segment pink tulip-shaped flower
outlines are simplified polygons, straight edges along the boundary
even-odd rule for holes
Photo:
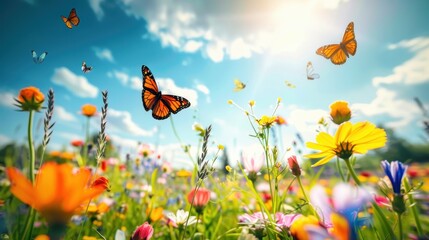
[[[152,238],[153,232],[154,231],[152,226],[146,222],[145,223],[138,227],[137,227],[132,236],[131,240],[148,240]]]

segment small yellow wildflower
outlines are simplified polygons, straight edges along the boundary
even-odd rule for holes
[[[258,124],[263,127],[270,127],[275,121],[277,117],[273,116],[269,117],[269,116],[264,115],[260,118],[262,119],[257,120]]]
[[[219,144],[218,147],[219,150],[224,150],[224,146],[221,144]]]
[[[233,104],[233,101],[232,100],[228,100],[227,103],[229,104]]]
[[[225,167],[226,171],[231,172],[232,170],[231,166],[228,165]]]
[[[250,100],[249,103],[250,107],[253,107],[255,105],[255,101],[254,100]]]

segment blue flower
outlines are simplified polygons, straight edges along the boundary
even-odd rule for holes
[[[386,174],[390,180],[393,187],[393,190],[395,194],[400,195],[401,193],[401,184],[407,168],[407,166],[397,161],[392,161],[390,164],[387,160],[383,160],[385,161],[382,161],[382,166]]]

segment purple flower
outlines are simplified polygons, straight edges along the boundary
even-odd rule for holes
[[[395,194],[400,195],[401,193],[401,186],[402,180],[404,176],[408,166],[405,165],[400,162],[396,161],[392,161],[390,164],[387,160],[383,160],[385,161],[382,161],[382,167],[384,170],[386,175],[390,180]]]

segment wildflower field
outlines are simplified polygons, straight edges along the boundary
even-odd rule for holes
[[[213,168],[224,146],[218,145],[215,154],[209,154],[208,147],[210,140],[211,127],[193,126],[200,137],[201,148],[197,154],[193,169],[172,169],[169,163],[161,160],[162,152],[155,152],[146,144],[141,144],[138,157],[123,159],[116,157],[112,144],[106,135],[108,108],[108,91],[103,92],[100,127],[96,142],[92,142],[87,134],[84,141],[71,141],[76,150],[72,152],[45,152],[54,129],[51,119],[54,108],[54,90],[49,90],[44,121],[44,139],[36,154],[32,133],[33,115],[42,110],[46,98],[35,86],[21,89],[16,99],[16,106],[29,116],[28,155],[24,160],[20,169],[14,166],[13,155],[6,155],[6,167],[3,172],[1,197],[2,205],[3,239],[209,239],[421,239],[428,235],[428,170],[421,166],[411,165],[396,161],[379,161],[380,168],[362,171],[354,154],[365,154],[370,150],[384,147],[388,139],[384,130],[367,121],[352,123],[347,102],[337,101],[330,106],[331,120],[319,122],[325,131],[320,131],[314,142],[307,142],[306,147],[317,151],[303,156],[287,154],[293,146],[284,153],[270,141],[270,131],[286,121],[282,117],[274,115],[256,116],[253,110],[254,101],[250,101],[248,111],[237,106],[254,130],[250,135],[259,142],[263,155],[254,157],[242,156],[235,167],[226,164],[225,169]],[[88,122],[96,116],[97,106],[83,105],[82,112]],[[336,166],[330,174],[325,174],[326,166],[330,161],[336,162]],[[188,148],[184,146],[183,150],[193,159]],[[335,131],[330,130],[332,125],[338,125]],[[312,164],[310,159],[320,159]],[[232,100],[227,103],[235,105]]]
[[[429,240],[429,40],[427,28],[429,4],[425,2],[405,3],[354,1],[276,1],[264,3],[255,1],[180,1],[100,0],[60,1],[19,0],[0,4],[1,25],[0,112],[0,239],[72,240],[227,239],[253,240],[360,239]]]

